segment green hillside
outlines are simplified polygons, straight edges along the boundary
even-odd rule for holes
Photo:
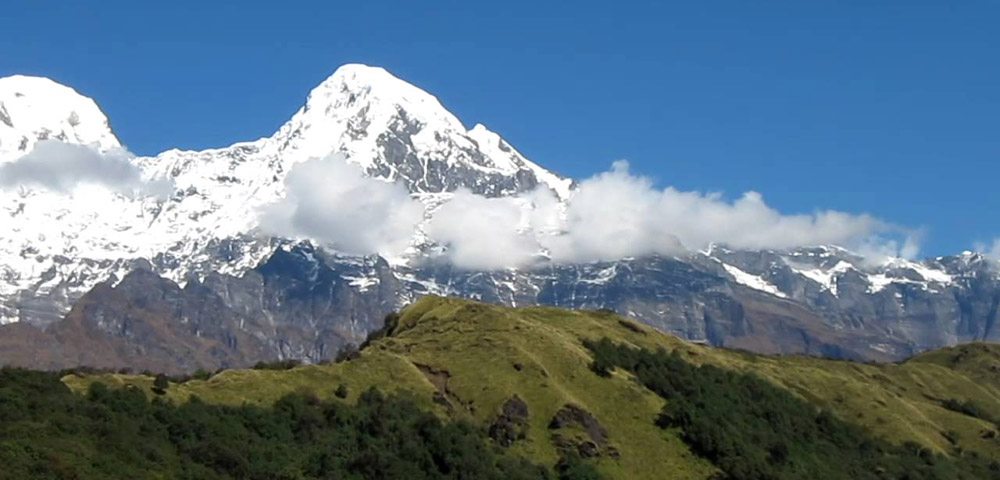
[[[208,379],[169,384],[163,397],[180,404],[195,396],[207,404],[268,406],[290,392],[312,391],[322,400],[353,403],[372,386],[384,392],[409,391],[417,404],[446,419],[467,419],[488,432],[507,454],[552,466],[569,452],[578,452],[606,478],[708,478],[720,472],[720,462],[693,448],[690,432],[677,427],[662,428],[656,424],[666,401],[626,368],[612,368],[603,376],[593,370],[594,353],[584,342],[608,339],[610,344],[644,349],[650,353],[662,349],[692,366],[709,365],[734,373],[731,381],[753,384],[762,378],[768,398],[780,398],[781,402],[806,402],[813,407],[795,410],[807,415],[828,408],[835,421],[921,456],[929,464],[976,464],[980,475],[1000,456],[1000,440],[993,412],[1000,414],[1000,349],[991,345],[970,345],[923,354],[901,364],[877,365],[800,356],[765,356],[692,344],[602,311],[571,311],[545,307],[507,308],[458,299],[428,296],[403,310],[384,335],[365,347],[358,358],[328,365],[307,365],[285,370],[226,370]],[[67,375],[62,381],[81,394],[95,381],[113,387],[133,384],[152,398],[153,377],[137,375],[104,374],[100,375]]]

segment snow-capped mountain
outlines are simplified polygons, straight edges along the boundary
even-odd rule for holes
[[[468,129],[431,95],[379,68],[347,64],[311,91],[302,107],[270,137],[205,151],[169,150],[153,157],[128,157],[95,102],[48,79],[18,76],[0,79],[0,166],[19,161],[47,140],[85,146],[97,152],[117,152],[143,181],[171,185],[167,196],[84,185],[65,191],[28,184],[0,189],[0,323],[24,322],[39,325],[56,324],[91,288],[87,306],[74,308],[72,317],[149,351],[148,337],[135,334],[136,310],[92,308],[97,299],[115,298],[114,304],[149,305],[149,289],[160,289],[156,321],[179,322],[185,335],[214,341],[219,351],[237,350],[252,342],[254,354],[319,359],[329,357],[341,343],[361,341],[385,313],[427,293],[457,295],[513,305],[547,304],[576,308],[609,308],[687,338],[764,351],[799,352],[888,359],[944,344],[977,339],[1000,339],[997,323],[1000,282],[994,263],[972,253],[915,262],[897,258],[875,261],[834,246],[823,246],[780,251],[732,250],[719,246],[673,258],[656,256],[576,265],[551,264],[524,270],[466,271],[442,263],[421,261],[429,250],[419,229],[405,258],[351,257],[259,232],[259,210],[285,196],[288,172],[309,159],[340,153],[370,177],[401,183],[432,212],[459,187],[489,197],[511,196],[542,187],[563,202],[572,195],[574,183],[528,160],[503,139],[480,124]],[[212,357],[221,364],[251,358],[241,352]],[[166,277],[165,283],[129,273],[138,270]]]
[[[571,183],[527,160],[496,134],[479,125],[468,130],[432,96],[379,68],[346,64],[310,93],[303,107],[272,136],[219,149],[196,151],[171,150],[153,157],[131,159],[147,179],[169,179],[176,192],[167,199],[134,197],[91,188],[57,193],[44,188],[24,187],[0,191],[0,213],[9,225],[0,242],[0,322],[23,320],[46,323],[62,316],[77,297],[110,274],[124,276],[140,258],[152,262],[160,273],[180,283],[193,273],[217,272],[240,274],[260,263],[273,249],[270,241],[254,235],[260,208],[284,196],[284,178],[296,163],[340,152],[372,177],[401,182],[414,194],[431,203],[436,195],[463,187],[486,196],[510,195],[545,185],[561,198],[567,197]],[[31,151],[38,141],[50,139],[91,146],[103,151],[121,147],[95,102],[45,78],[11,77],[0,82],[0,161],[9,162]]]

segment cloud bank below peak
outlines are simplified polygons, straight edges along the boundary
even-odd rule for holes
[[[423,219],[424,211],[422,204],[412,199],[406,189],[401,185],[364,176],[362,171],[356,165],[348,163],[343,155],[334,154],[323,158],[315,158],[296,165],[290,170],[285,180],[285,196],[277,201],[264,207],[260,212],[260,227],[265,234],[302,239],[308,239],[346,253],[363,255],[373,253],[394,257],[402,254],[408,247],[417,226]]]
[[[99,151],[93,147],[53,140],[43,140],[38,142],[30,152],[13,161],[0,164],[0,188],[15,188],[21,186],[36,187],[63,194],[70,193],[80,184],[100,185],[114,192],[129,196],[151,196],[167,198],[173,190],[173,184],[168,180],[144,178],[142,169],[133,161],[135,157],[124,148],[114,147],[104,151]]]
[[[533,253],[542,248],[554,262],[568,263],[600,261],[654,254],[675,255],[717,244],[743,249],[787,249],[802,246],[830,244],[846,245],[888,256],[916,255],[915,240],[902,229],[866,214],[858,215],[824,209],[811,214],[786,215],[767,205],[760,193],[748,192],[732,202],[724,200],[721,195],[679,191],[671,187],[657,189],[649,178],[632,174],[626,161],[617,161],[610,170],[581,181],[566,204],[560,204],[548,192],[536,191],[517,199],[476,200],[475,208],[464,204],[473,200],[466,194],[458,195],[435,216],[431,223],[431,234],[452,248],[451,259],[457,266],[471,268],[523,267],[537,260]],[[521,215],[515,223],[513,212],[521,204]],[[905,238],[889,240],[884,236]]]
[[[442,258],[461,269],[486,270],[533,267],[550,261],[558,263],[582,263],[651,255],[678,255],[716,243],[739,249],[787,249],[803,246],[837,244],[876,258],[917,255],[916,234],[869,215],[822,210],[809,214],[786,215],[769,206],[758,192],[748,192],[731,202],[718,195],[656,187],[649,178],[631,173],[626,161],[615,162],[610,170],[581,181],[568,200],[561,203],[551,191],[542,188],[514,197],[487,198],[462,189],[454,193],[425,220],[424,206],[409,195],[403,186],[364,176],[360,170],[339,155],[295,165],[286,180],[286,197],[261,211],[261,225],[266,234],[310,239],[351,254],[377,253],[397,257],[409,247],[418,228],[423,228],[431,241],[443,246]]]
[[[996,261],[1000,261],[1000,237],[993,239],[992,243],[977,243],[975,246],[975,250],[980,251],[988,257]]]

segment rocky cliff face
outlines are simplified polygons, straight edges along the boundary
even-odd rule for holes
[[[878,360],[895,360],[936,345],[977,340],[998,340],[995,326],[998,286],[989,263],[970,255],[941,259],[941,265],[961,280],[935,291],[904,282],[883,287],[891,291],[850,295],[862,272],[833,275],[840,287],[835,294],[809,277],[792,271],[781,285],[786,290],[765,291],[742,275],[737,282],[717,257],[700,254],[684,259],[654,257],[584,265],[562,265],[539,271],[467,272],[444,265],[415,268],[393,266],[378,256],[358,257],[335,255],[306,244],[284,244],[259,266],[238,276],[210,273],[203,279],[192,278],[182,287],[142,267],[115,284],[101,283],[81,298],[66,318],[43,331],[18,323],[0,329],[0,363],[62,368],[78,365],[188,372],[198,368],[245,366],[264,360],[295,358],[315,362],[331,359],[348,344],[360,344],[368,332],[380,327],[385,315],[427,293],[454,295],[514,306],[543,304],[579,309],[608,308],[683,338],[760,352],[797,353]],[[753,271],[752,261],[738,259],[780,258],[783,254],[718,250],[714,253]],[[803,252],[819,253],[840,250],[812,249]]]
[[[313,90],[300,110],[270,137],[203,152],[172,150],[150,158],[127,157],[140,180],[170,185],[169,195],[129,194],[82,189],[63,191],[29,185],[0,189],[0,213],[5,229],[0,238],[0,323],[16,324],[0,331],[6,343],[0,358],[52,366],[80,363],[142,365],[168,370],[240,365],[273,358],[325,359],[346,343],[358,343],[390,312],[426,293],[456,295],[515,306],[541,304],[575,308],[609,308],[687,339],[770,352],[794,352],[879,359],[898,359],[919,350],[963,341],[1000,339],[997,323],[1000,282],[995,263],[973,252],[917,262],[894,258],[876,263],[838,247],[822,246],[779,251],[730,250],[719,246],[670,258],[657,256],[582,264],[545,263],[534,268],[481,271],[460,270],[431,256],[436,248],[419,228],[403,258],[343,255],[305,242],[263,235],[259,229],[259,209],[285,196],[285,179],[295,164],[338,152],[370,177],[401,183],[432,214],[459,187],[487,197],[505,197],[542,187],[564,202],[573,192],[574,183],[538,166],[481,124],[467,130],[436,98],[378,68],[348,64]],[[16,161],[46,140],[82,145],[102,154],[122,149],[96,104],[68,88],[38,77],[0,78],[0,165]]]

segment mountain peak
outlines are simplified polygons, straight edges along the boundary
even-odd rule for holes
[[[418,87],[395,76],[383,68],[359,64],[347,64],[340,67],[329,77],[311,92],[304,108],[311,111],[322,107],[327,114],[330,107],[367,107],[370,116],[374,109],[386,108],[391,115],[401,108],[409,117],[424,123],[437,123],[464,133],[465,129],[461,121],[447,110],[436,97]]]
[[[451,191],[463,187],[488,196],[501,196],[529,190],[541,183],[555,191],[560,198],[567,198],[572,181],[560,177],[529,161],[496,134],[479,125],[470,130],[434,96],[381,68],[358,64],[348,64],[341,67],[310,92],[305,104],[271,139],[277,150],[275,154],[293,163],[310,158],[321,158],[333,153],[341,153],[372,176],[403,182],[412,192],[429,193]]]
[[[15,75],[0,79],[0,161],[16,158],[28,152],[39,140],[52,139],[71,143],[94,146],[101,151],[122,146],[111,130],[107,118],[94,101],[71,88],[44,77]]]
[[[295,159],[322,157],[335,152],[343,153],[353,162],[365,169],[370,169],[386,141],[383,135],[391,133],[395,136],[410,137],[422,132],[433,137],[433,131],[447,136],[466,133],[463,124],[439,102],[436,97],[380,68],[359,64],[343,65],[310,92],[303,107],[272,137],[283,155]]]

